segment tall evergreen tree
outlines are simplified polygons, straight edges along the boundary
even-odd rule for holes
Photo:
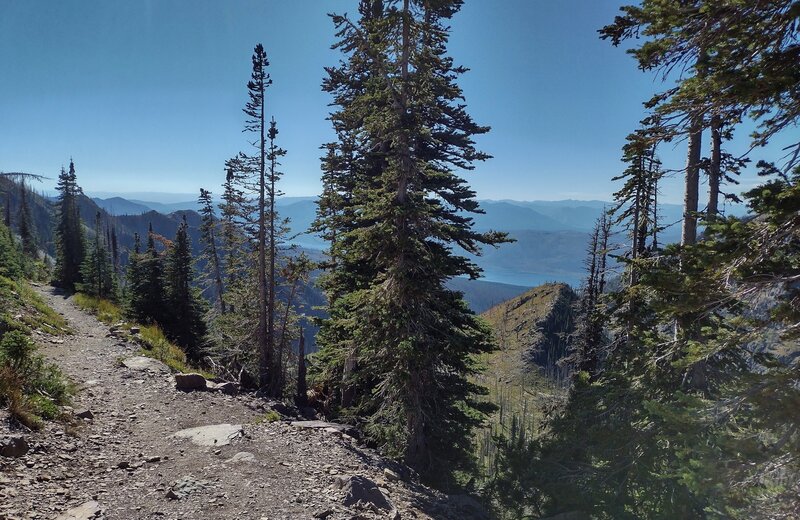
[[[129,287],[129,308],[131,316],[137,321],[144,323],[161,323],[167,315],[163,275],[164,268],[162,255],[157,251],[155,243],[155,236],[151,223],[148,232],[147,249],[142,253],[138,255],[138,240],[135,245],[134,256],[128,275]]]
[[[38,247],[36,242],[35,231],[33,226],[28,191],[23,177],[20,181],[20,195],[19,210],[17,220],[17,227],[21,242],[23,253],[30,258],[35,258],[38,254]]]
[[[343,69],[330,69],[327,87],[339,108],[332,119],[347,122],[361,135],[357,154],[367,162],[367,168],[354,170],[355,181],[346,212],[352,223],[341,227],[321,209],[322,224],[336,230],[335,270],[326,287],[335,295],[320,337],[323,358],[330,367],[320,376],[339,393],[352,385],[357,389],[353,402],[354,411],[367,419],[367,434],[388,453],[405,460],[431,480],[447,481],[449,470],[470,465],[470,427],[479,422],[479,407],[472,397],[482,390],[465,379],[475,369],[470,356],[491,349],[489,334],[461,300],[461,294],[447,289],[445,282],[453,276],[479,276],[478,266],[453,251],[453,244],[477,255],[481,245],[493,245],[507,240],[504,234],[474,232],[468,214],[480,211],[473,193],[456,171],[473,169],[473,162],[489,158],[474,148],[473,136],[489,131],[469,118],[462,101],[462,93],[455,80],[464,71],[445,53],[449,34],[446,23],[459,9],[462,2],[362,1],[360,21],[354,23],[345,16],[333,16],[341,40],[336,45],[349,55],[349,63],[372,63],[362,89],[340,75]],[[345,361],[356,344],[358,365],[345,382],[340,379]],[[338,179],[331,174],[337,167],[327,161],[328,184],[334,184],[325,197],[330,201]],[[333,153],[338,154],[352,143],[343,143]]]
[[[190,240],[188,234],[188,225],[184,217],[177,230],[175,239],[167,250],[164,269],[164,285],[165,301],[163,317],[160,321],[166,334],[186,351],[187,355],[195,359],[200,357],[201,347],[206,331],[201,298],[197,291],[192,287],[193,275],[191,248]]]
[[[19,277],[23,274],[22,267],[22,260],[20,257],[19,251],[15,243],[11,229],[3,223],[0,226],[0,276],[14,279]]]
[[[56,244],[56,260],[55,279],[61,287],[68,291],[74,291],[77,284],[82,281],[80,269],[85,257],[85,241],[78,200],[82,193],[77,181],[74,162],[70,161],[69,170],[65,171],[62,167],[56,188],[59,193],[57,204]]]
[[[203,247],[202,252],[202,257],[206,262],[208,275],[214,282],[216,299],[220,312],[225,313],[226,309],[224,294],[222,269],[221,262],[217,247],[217,231],[218,224],[217,219],[214,213],[212,195],[210,191],[201,188],[199,198],[201,221],[200,236]]]
[[[265,92],[272,82],[266,69],[270,65],[263,45],[257,43],[252,58],[253,70],[248,86],[250,99],[243,110],[249,118],[246,122],[245,130],[256,134],[255,144],[258,154],[251,159],[257,174],[256,187],[258,195],[256,206],[256,246],[257,264],[256,285],[258,289],[258,326],[256,334],[259,351],[259,381],[262,388],[269,389],[273,386],[271,382],[274,352],[274,332],[273,328],[274,310],[268,303],[274,299],[273,287],[268,282],[267,264],[270,259],[268,253],[268,231],[267,168],[268,154],[266,141],[267,131],[267,119],[265,109]]]

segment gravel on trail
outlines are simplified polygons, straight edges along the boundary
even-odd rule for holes
[[[176,390],[174,376],[164,366],[132,363],[133,369],[122,362],[138,355],[140,347],[109,335],[109,327],[76,307],[72,301],[46,286],[36,289],[54,309],[65,317],[75,334],[56,339],[40,331],[35,334],[44,356],[56,363],[77,387],[70,412],[76,417],[77,427],[56,421],[37,432],[13,430],[7,412],[0,412],[0,436],[23,435],[30,449],[21,457],[0,457],[0,519],[271,519],[310,519],[347,520],[381,518],[406,519],[463,519],[484,516],[467,497],[449,497],[416,483],[397,478],[397,467],[334,428],[300,428],[287,421],[268,422],[266,402],[249,394],[231,396],[215,392],[184,392]],[[369,501],[353,501],[347,482],[355,477],[373,482],[394,509],[388,511]],[[198,443],[195,430],[176,436],[179,431],[215,425]],[[224,435],[225,442],[214,442],[214,434]]]

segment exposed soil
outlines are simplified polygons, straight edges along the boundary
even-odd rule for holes
[[[74,511],[76,518],[137,519],[251,519],[470,518],[469,501],[453,499],[417,484],[384,476],[387,462],[347,437],[324,429],[299,429],[284,421],[265,422],[266,402],[251,395],[227,396],[217,392],[179,392],[169,371],[132,369],[122,365],[121,360],[137,355],[139,347],[108,336],[109,328],[48,287],[38,289],[47,302],[67,319],[75,334],[57,339],[37,333],[42,352],[61,367],[78,389],[72,404],[75,414],[89,409],[94,418],[81,420],[76,428],[54,421],[39,432],[22,432],[32,449],[21,458],[0,457],[0,518],[56,518],[73,508],[84,505],[84,512]],[[397,510],[390,512],[360,505],[343,506],[344,493],[336,481],[354,475],[364,476],[378,484]],[[235,436],[228,445],[199,446],[189,439],[173,436],[181,429],[226,423],[242,426],[242,435]],[[1,415],[0,434],[9,434],[10,421]]]

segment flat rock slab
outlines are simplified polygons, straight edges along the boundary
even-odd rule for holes
[[[249,452],[238,452],[232,457],[225,461],[229,463],[250,462],[256,462],[256,458],[255,455]]]
[[[294,421],[290,423],[292,426],[303,429],[320,429],[328,433],[334,433],[339,435],[346,434],[358,438],[358,431],[351,426],[342,424],[315,420],[309,421]]]
[[[204,446],[222,446],[230,444],[233,439],[237,438],[243,434],[242,425],[227,424],[222,424],[196,427],[182,430],[175,433],[174,436],[180,438],[186,438],[197,445]]]
[[[332,429],[345,433],[353,428],[350,426],[341,424],[322,421],[313,420],[311,421],[295,421],[291,422],[292,426],[304,429]]]
[[[170,369],[164,363],[152,358],[141,356],[135,356],[133,357],[127,358],[122,361],[123,365],[130,369],[142,371],[147,371],[159,373],[169,373]]]
[[[90,501],[71,509],[56,518],[56,520],[90,520],[96,518],[100,515],[101,511],[99,504],[95,501]]]

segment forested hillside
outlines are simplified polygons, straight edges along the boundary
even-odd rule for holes
[[[474,380],[488,389],[488,400],[499,407],[490,417],[486,427],[477,434],[478,444],[477,448],[482,465],[491,477],[495,467],[498,448],[496,439],[508,436],[516,439],[537,437],[544,424],[543,410],[550,409],[566,399],[565,382],[569,376],[561,363],[567,355],[575,327],[574,318],[576,295],[567,284],[547,284],[532,289],[484,312],[482,316],[492,328],[494,338],[498,347],[496,351],[482,355],[478,360],[486,367]]]

